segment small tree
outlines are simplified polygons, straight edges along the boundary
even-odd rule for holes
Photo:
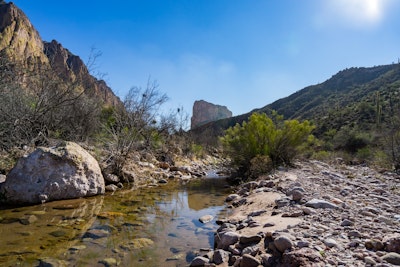
[[[300,122],[296,120],[288,120],[284,121],[283,117],[274,112],[271,119],[264,113],[253,113],[250,117],[248,122],[243,122],[242,125],[237,124],[226,131],[224,136],[220,138],[225,151],[231,158],[234,164],[247,170],[249,168],[251,160],[257,156],[269,156],[274,167],[280,164],[291,164],[293,159],[298,153],[299,147],[308,141],[311,131],[315,128],[308,121]]]
[[[146,88],[134,87],[127,94],[122,105],[113,109],[103,110],[103,128],[105,133],[101,137],[109,152],[106,161],[111,162],[115,174],[120,175],[130,153],[140,148],[141,146],[146,148],[150,147],[154,134],[157,130],[157,120],[159,116],[159,108],[168,100],[167,96],[158,90],[158,84],[154,81],[149,80]]]

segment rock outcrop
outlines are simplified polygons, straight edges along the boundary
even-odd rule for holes
[[[79,82],[84,89],[86,95],[93,97],[99,97],[107,104],[115,106],[122,102],[116,97],[112,91],[103,80],[98,80],[90,74],[88,68],[80,58],[80,57],[73,54],[54,39],[50,42],[44,42],[44,52],[49,60],[50,65],[62,79],[68,82]]]
[[[105,183],[98,162],[85,150],[76,143],[69,142],[65,142],[51,148],[39,148],[29,155],[20,159],[16,165],[7,176],[6,181],[2,184],[0,193],[2,194],[7,203],[19,205],[24,204],[33,204],[64,199],[70,199],[103,194],[105,191]]]
[[[22,66],[23,72],[27,70],[31,72],[48,71],[54,72],[56,76],[66,82],[75,83],[81,87],[86,95],[100,99],[106,104],[115,106],[121,103],[120,99],[116,96],[103,80],[98,80],[90,74],[86,66],[80,58],[64,48],[56,40],[49,43],[43,42],[38,32],[31,23],[27,17],[15,4],[2,1],[0,4],[0,59],[2,64],[10,63],[11,66]],[[22,85],[29,82],[27,76],[35,76],[30,73],[27,75],[21,75],[19,82]]]
[[[12,3],[0,2],[0,51],[4,53],[7,57],[17,61],[29,61],[45,63],[47,59],[43,52],[43,43],[39,34],[35,29],[25,14]]]
[[[209,122],[232,117],[232,112],[225,106],[217,105],[207,102],[203,100],[198,100],[200,101],[195,101],[193,108],[193,114],[191,120],[191,129],[193,129]]]

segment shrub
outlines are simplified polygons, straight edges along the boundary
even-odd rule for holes
[[[268,156],[271,160],[273,167],[282,164],[290,164],[299,151],[300,146],[308,141],[311,132],[314,128],[309,121],[300,122],[296,120],[288,120],[284,121],[282,117],[273,111],[272,118],[263,113],[253,113],[250,117],[248,122],[243,122],[242,125],[237,124],[233,127],[227,129],[224,136],[220,138],[222,144],[227,155],[230,156],[234,164],[247,170],[249,168],[251,159],[257,156]]]
[[[269,156],[265,155],[258,155],[256,156],[250,160],[249,175],[251,177],[256,178],[264,174],[270,173],[273,169],[273,165],[271,160]]]

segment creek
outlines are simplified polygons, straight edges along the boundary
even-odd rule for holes
[[[215,220],[230,215],[223,202],[230,191],[225,179],[212,173],[204,178],[195,179],[185,184],[178,181],[170,181],[168,184],[131,190],[123,190],[97,197],[52,202],[34,206],[0,210],[0,266],[38,266],[40,262],[52,264],[56,266],[62,264],[69,266],[137,266],[187,266],[201,248],[213,248],[214,233],[217,227]],[[211,215],[215,218],[210,222],[203,224],[198,219],[205,215]]]

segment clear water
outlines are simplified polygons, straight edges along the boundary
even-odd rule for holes
[[[228,215],[224,205],[224,200],[229,191],[224,178],[198,178],[186,184],[172,182],[157,187],[118,191],[112,195],[99,196],[91,198],[53,202],[35,206],[0,210],[0,266],[37,266],[40,259],[50,258],[53,262],[62,261],[68,266],[105,266],[105,260],[114,261],[120,266],[187,266],[201,248],[213,248],[213,234],[216,229],[215,219],[224,217]],[[204,215],[213,215],[215,220],[205,224],[200,223],[198,219]]]

